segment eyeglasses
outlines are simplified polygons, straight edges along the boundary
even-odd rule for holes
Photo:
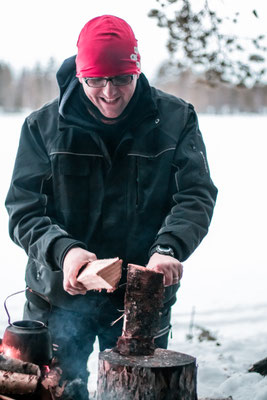
[[[96,77],[88,78],[84,78],[84,82],[90,87],[96,88],[105,87],[109,81],[115,86],[125,86],[131,83],[133,79],[133,75],[119,75],[112,77],[108,78]]]

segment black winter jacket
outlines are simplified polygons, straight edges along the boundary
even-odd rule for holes
[[[28,286],[47,296],[53,304],[59,307],[76,310],[90,310],[90,301],[97,296],[106,296],[106,293],[88,292],[86,296],[71,296],[63,290],[62,262],[67,250],[75,245],[83,247],[96,254],[98,258],[120,257],[124,262],[124,272],[128,263],[146,265],[152,250],[158,244],[172,246],[179,261],[185,261],[196,248],[207,233],[216,199],[217,191],[210,177],[205,148],[193,106],[180,99],[149,86],[149,95],[154,106],[153,111],[146,114],[126,129],[111,161],[104,143],[94,129],[64,115],[64,107],[71,101],[73,90],[79,84],[75,74],[74,57],[65,62],[58,76],[61,91],[60,98],[47,104],[27,117],[23,126],[11,184],[6,203],[10,218],[10,235],[16,244],[24,248],[29,258],[26,273],[26,282]],[[174,302],[177,285],[167,290],[166,301]]]

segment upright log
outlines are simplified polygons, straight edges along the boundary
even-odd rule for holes
[[[99,354],[97,400],[197,400],[196,381],[196,359],[188,355],[167,350],[157,348],[152,356],[123,356],[113,350],[106,350]]]
[[[154,337],[158,332],[160,325],[160,310],[163,305],[164,286],[163,285],[163,274],[155,272],[144,267],[129,264],[128,269],[127,284],[124,305],[124,320],[122,336],[118,338],[117,347],[118,352],[123,355],[146,355],[153,354],[155,348],[154,343]]]

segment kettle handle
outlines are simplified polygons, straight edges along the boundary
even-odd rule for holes
[[[27,291],[28,290],[32,293],[38,296],[44,300],[49,304],[50,308],[50,312],[51,312],[52,306],[48,297],[32,289],[27,286],[25,289],[11,294],[12,295],[7,296],[4,302],[4,306],[6,313],[8,317],[8,324],[11,325],[12,325],[11,321],[11,317],[8,310],[7,305],[6,303],[9,298],[15,295],[20,294]]]

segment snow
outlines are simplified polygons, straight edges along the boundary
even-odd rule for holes
[[[249,366],[267,356],[266,339],[267,335],[266,262],[265,248],[266,244],[267,200],[266,174],[267,168],[266,150],[267,146],[267,115],[199,115],[199,121],[206,145],[212,177],[219,190],[218,199],[209,233],[197,250],[184,264],[184,275],[176,304],[173,308],[173,318],[172,337],[169,343],[169,349],[189,354],[196,357],[198,366],[198,398],[211,397],[215,398],[232,396],[234,400],[267,400],[267,378],[255,373],[248,373]],[[26,262],[26,256],[23,251],[12,243],[8,236],[7,215],[3,205],[10,180],[19,137],[20,127],[26,115],[9,115],[1,114],[0,119],[1,132],[4,140],[0,149],[0,159],[2,174],[0,229],[2,261],[0,288],[0,338],[7,324],[7,317],[2,304],[7,295],[24,288],[24,270]],[[13,320],[21,319],[24,299],[24,295],[20,294],[8,300],[8,306]],[[98,346],[96,342],[94,354],[89,359],[89,367],[91,374],[89,385],[90,391],[96,388]],[[204,329],[208,330],[215,340],[205,340],[201,341],[197,338]],[[186,340],[187,334],[191,334],[192,340]]]

